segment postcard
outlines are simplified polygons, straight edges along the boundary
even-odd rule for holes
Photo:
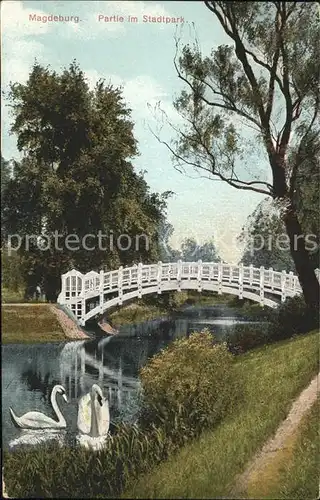
[[[302,499],[318,493],[317,391],[319,312],[319,149],[319,2],[111,1],[3,1],[1,7],[2,93],[1,206],[2,228],[2,485],[4,498],[292,498],[298,490]]]

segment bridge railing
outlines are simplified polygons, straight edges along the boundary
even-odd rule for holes
[[[217,263],[173,263],[169,264],[156,264],[130,267],[103,273],[91,272],[83,276],[84,280],[84,286],[82,290],[79,286],[77,296],[81,296],[83,290],[85,297],[102,289],[105,291],[111,291],[120,287],[124,289],[139,285],[139,283],[156,283],[160,281],[181,280],[209,280],[231,282],[238,280],[240,282],[247,283],[251,285],[257,284],[261,285],[262,280],[264,285],[276,289],[286,288],[298,291],[300,288],[299,280],[293,273],[277,272],[272,269],[256,268],[249,266],[226,265]],[[74,292],[69,293],[69,297],[76,296]]]
[[[93,314],[87,312],[87,301],[92,298],[99,297],[99,312],[103,311],[108,294],[117,294],[119,304],[121,304],[123,294],[133,290],[137,290],[137,296],[141,298],[143,289],[154,287],[161,293],[162,288],[168,289],[172,282],[177,284],[176,289],[181,289],[182,284],[189,284],[200,291],[209,281],[218,284],[218,291],[222,294],[222,288],[231,287],[238,290],[239,297],[242,298],[244,289],[254,291],[255,295],[263,306],[264,302],[264,294],[269,293],[280,296],[282,301],[301,292],[301,288],[298,278],[291,272],[279,272],[262,267],[258,268],[252,266],[234,265],[221,263],[195,262],[185,262],[179,261],[174,263],[141,264],[106,272],[102,271],[98,272],[92,271],[84,275],[78,271],[72,270],[62,276],[62,288],[58,299],[59,303],[69,306],[73,313],[84,322],[84,318]],[[316,274],[320,282],[320,273],[317,269]],[[116,302],[112,298],[112,304]]]

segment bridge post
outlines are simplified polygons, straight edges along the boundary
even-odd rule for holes
[[[100,311],[101,315],[103,313],[104,295],[104,270],[100,270],[100,274],[99,289],[99,301]]]
[[[181,291],[181,283],[182,265],[182,261],[179,259],[177,262],[177,284],[178,282],[177,290],[180,291]]]
[[[218,294],[222,295],[222,265],[221,261],[219,262],[218,263]]]
[[[66,278],[65,274],[62,274],[61,279],[61,291],[58,298],[58,303],[60,303],[64,305],[66,301]]]
[[[233,278],[233,266],[231,265],[229,265],[229,282],[231,285]]]
[[[269,283],[271,287],[271,290],[274,291],[274,272],[272,267],[270,267],[269,270],[269,274],[270,278],[269,279]]]
[[[143,264],[140,262],[138,265],[137,277],[138,291],[138,298],[141,298],[142,296],[142,268]]]
[[[85,326],[85,322],[86,308],[86,301],[84,297],[81,300],[81,316],[79,320],[81,326]]]
[[[260,305],[263,306],[264,306],[264,287],[265,279],[264,266],[261,266],[260,269]]]
[[[243,299],[243,263],[239,264],[239,276],[238,280],[239,286],[239,299]]]
[[[118,268],[118,305],[122,305],[123,297],[123,266],[120,266],[119,270]]]
[[[253,283],[253,266],[254,265],[250,264],[249,269],[249,283],[251,287]]]
[[[289,274],[289,287],[292,292],[292,295],[294,295],[294,285],[295,281],[294,280],[294,276],[292,271],[290,271]]]
[[[198,273],[197,277],[198,285],[198,291],[201,292],[202,292],[202,283],[201,279],[202,275],[202,260],[199,260],[198,263]]]
[[[281,302],[285,302],[286,298],[286,290],[285,286],[286,282],[286,272],[284,269],[281,274]]]
[[[298,292],[299,294],[299,287],[300,285],[299,280],[297,276],[294,276],[293,287],[294,294],[295,296]]]
[[[158,261],[157,278],[157,293],[160,294],[162,293],[161,285],[162,271],[162,262],[160,261]]]

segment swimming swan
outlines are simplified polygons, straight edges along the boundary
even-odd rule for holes
[[[11,407],[9,408],[10,414],[13,424],[17,427],[21,429],[59,429],[66,428],[66,421],[57,405],[56,398],[57,393],[62,395],[65,401],[68,402],[65,390],[62,385],[55,385],[51,393],[51,403],[54,410],[58,419],[58,421],[51,418],[40,412],[32,411],[27,413],[20,417],[17,417],[14,413]]]
[[[107,399],[103,397],[102,389],[96,384],[91,387],[91,392],[82,397],[79,402],[78,417],[77,423],[80,433],[77,437],[77,441],[83,446],[87,448],[91,448],[97,450],[103,446],[108,436],[110,421],[109,404]]]

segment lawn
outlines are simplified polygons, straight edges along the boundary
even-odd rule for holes
[[[232,497],[237,475],[243,472],[247,464],[255,453],[276,430],[289,411],[293,401],[308,384],[317,372],[319,364],[319,333],[315,331],[308,334],[260,348],[238,357],[235,368],[245,384],[244,396],[236,411],[228,417],[218,426],[212,430],[204,432],[199,440],[187,445],[173,457],[136,481],[124,492],[123,498],[211,498]]]
[[[63,341],[67,339],[64,333],[56,318],[50,309],[49,305],[43,304],[25,304],[20,306],[12,305],[2,305],[2,309],[1,313],[2,319],[2,344],[12,343],[46,342]]]

